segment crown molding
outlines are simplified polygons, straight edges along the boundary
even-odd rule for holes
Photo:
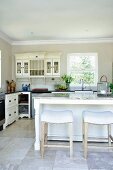
[[[0,31],[0,38],[2,39],[11,45],[12,45],[12,41],[7,35]]]
[[[49,44],[71,44],[86,43],[113,43],[113,38],[95,38],[91,39],[92,38],[88,39],[74,39],[66,40],[68,39],[60,40],[39,40],[25,41],[14,41],[13,40],[12,45],[37,45],[46,44],[44,45]]]
[[[11,45],[39,45],[54,44],[74,44],[89,43],[113,43],[113,38],[79,38],[75,39],[77,38],[73,39],[61,39],[57,40],[59,39],[55,40],[39,40],[23,41],[14,41],[10,39],[7,35],[1,32],[0,33],[0,38],[1,38],[7,42]]]

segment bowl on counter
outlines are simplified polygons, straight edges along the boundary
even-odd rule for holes
[[[31,90],[33,91],[31,92],[37,93],[35,92],[40,93],[48,92],[48,88],[35,88]]]

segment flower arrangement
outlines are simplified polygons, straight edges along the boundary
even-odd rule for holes
[[[111,83],[109,84],[110,90],[113,94],[113,83]]]
[[[69,83],[69,84],[74,80],[72,76],[70,75],[65,74],[61,77],[62,79],[66,84]]]
[[[110,83],[109,85],[110,89],[113,89],[113,83]]]

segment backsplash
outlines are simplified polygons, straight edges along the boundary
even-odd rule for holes
[[[54,77],[54,81],[52,78],[38,78],[28,79],[30,78],[26,79],[28,78],[24,79],[26,78],[22,79],[17,79],[16,82],[16,90],[18,91],[22,90],[22,84],[27,85],[31,84],[30,85],[31,90],[32,89],[37,88],[48,88],[48,90],[52,90],[56,89],[54,88],[56,84],[62,83],[60,82],[60,78],[56,77],[55,79]]]

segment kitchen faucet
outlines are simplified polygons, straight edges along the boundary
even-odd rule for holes
[[[81,84],[81,86],[82,92],[85,88],[84,83],[84,80],[82,79],[80,80]]]

